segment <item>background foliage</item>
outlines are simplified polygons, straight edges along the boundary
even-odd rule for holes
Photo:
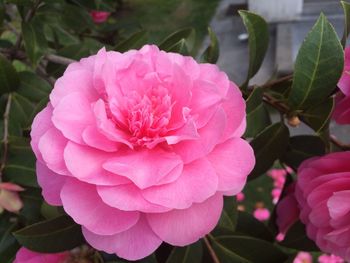
[[[80,229],[60,208],[52,207],[44,202],[35,177],[35,159],[29,144],[30,126],[34,116],[48,103],[48,96],[56,79],[61,76],[68,63],[95,53],[104,46],[109,50],[125,51],[150,42],[158,44],[161,49],[192,56],[198,53],[198,47],[205,34],[209,33],[210,43],[203,54],[197,54],[201,62],[215,63],[220,55],[215,32],[205,27],[218,1],[166,1],[133,1],[129,4],[123,1],[105,0],[1,0],[0,5],[0,109],[2,118],[0,122],[1,152],[0,181],[12,182],[26,188],[20,195],[24,203],[23,209],[17,214],[6,212],[0,213],[0,259],[2,263],[12,262],[15,253],[21,245],[35,251],[50,253],[64,251],[85,244]],[[307,36],[298,53],[293,75],[273,79],[258,86],[249,86],[249,81],[259,70],[269,44],[267,24],[262,17],[247,11],[239,12],[249,35],[249,68],[245,82],[240,87],[247,101],[247,130],[244,137],[251,143],[258,161],[244,192],[247,197],[243,203],[237,204],[236,198],[226,198],[224,211],[216,229],[204,239],[184,248],[175,248],[165,244],[153,255],[139,262],[147,263],[164,262],[170,263],[181,262],[251,262],[272,263],[291,262],[298,250],[317,251],[315,244],[306,237],[303,225],[297,222],[288,233],[283,243],[275,241],[276,231],[274,205],[271,201],[272,180],[264,174],[276,165],[283,169],[288,166],[295,171],[303,160],[332,151],[348,149],[329,135],[329,123],[334,104],[334,95],[337,90],[337,83],[343,68],[343,48],[350,30],[350,5],[342,2],[346,16],[344,36],[341,44],[332,26],[322,14]],[[261,203],[273,212],[269,222],[259,222],[251,213]],[[314,130],[314,135],[290,136],[289,130],[302,121]],[[89,13],[92,9],[113,13],[106,23],[95,24]],[[114,256],[95,251],[91,257],[96,262],[126,262]],[[277,112],[281,117],[279,121],[272,123],[270,115]],[[284,187],[292,182],[295,175],[290,173]],[[154,7],[161,6],[161,12]]]

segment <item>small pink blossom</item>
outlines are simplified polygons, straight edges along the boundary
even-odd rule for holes
[[[16,257],[13,263],[64,263],[68,262],[66,261],[69,257],[69,252],[56,253],[52,254],[46,254],[42,253],[34,252],[23,247],[21,248],[20,248],[16,255]]]
[[[320,256],[319,255],[318,262],[321,263],[343,263],[346,261],[340,257],[334,255],[330,255],[324,254]]]
[[[253,213],[254,217],[260,221],[265,221],[269,219],[270,215],[270,211],[266,208],[259,208],[255,209]]]
[[[102,23],[106,21],[110,15],[111,13],[109,12],[93,10],[93,11],[90,12],[90,14],[92,18],[95,23]]]
[[[244,193],[242,192],[241,192],[237,194],[236,197],[237,201],[240,202],[244,201],[245,197]]]
[[[277,204],[278,201],[281,195],[282,191],[282,189],[280,188],[274,188],[271,192],[271,193],[273,200],[272,199],[273,204]]]
[[[18,192],[25,190],[21,187],[15,184],[7,182],[8,183],[0,183],[0,213],[4,210],[15,213],[18,213],[19,211],[23,206],[23,204],[18,194]]]
[[[255,163],[254,153],[249,143],[241,138],[246,126],[245,102],[239,89],[215,64],[198,64],[192,57],[165,52],[153,45],[147,45],[139,50],[133,50],[123,53],[101,49],[97,54],[70,64],[61,78],[57,80],[50,96],[50,102],[33,120],[31,135],[31,146],[37,158],[37,177],[45,200],[52,205],[61,206],[79,224],[88,243],[95,248],[129,260],[141,259],[151,254],[164,242],[177,246],[184,246],[195,242],[214,229],[221,215],[224,196],[233,196],[241,192]]]
[[[302,252],[299,252],[293,262],[294,263],[311,263],[313,262],[312,257],[312,255],[310,253],[301,251]]]

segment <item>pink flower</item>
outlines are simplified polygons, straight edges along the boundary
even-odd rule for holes
[[[282,192],[282,189],[280,188],[274,188],[271,192],[271,193],[273,200],[273,204],[277,204],[278,201]]]
[[[295,193],[298,202],[301,209],[300,218],[302,222],[306,225],[307,234],[319,247],[322,251],[340,256],[350,261],[350,201],[350,152],[339,152],[326,155],[322,157],[312,158],[303,162],[298,171],[298,178]]]
[[[286,194],[282,200],[278,203],[276,210],[277,215],[276,222],[279,229],[280,233],[285,234],[286,234],[289,228],[298,220],[299,216],[299,210],[297,201],[294,194],[295,188],[295,182],[287,187]]]
[[[322,254],[324,255],[319,256],[318,261],[320,263],[341,263],[346,262],[341,258],[337,256],[333,255]]]
[[[258,208],[254,210],[253,215],[254,217],[260,221],[265,221],[269,219],[270,215],[270,211],[268,209],[264,208]]]
[[[92,18],[95,23],[102,23],[106,21],[110,15],[110,12],[107,12],[94,10],[90,12],[90,14]]]
[[[21,248],[20,248],[16,255],[16,257],[13,263],[65,263],[66,261],[69,257],[69,252],[58,253],[52,254],[45,254],[31,251],[23,247]]]
[[[25,190],[23,188],[15,184],[11,183],[0,183],[0,213],[4,210],[6,210],[10,212],[18,213],[19,211],[23,206],[23,204],[17,192]]]
[[[233,196],[241,191],[255,162],[253,152],[249,144],[240,138],[245,130],[245,103],[237,86],[228,80],[227,76],[214,65],[196,63],[192,58],[161,51],[155,46],[146,45],[140,50],[132,50],[123,54],[111,51],[100,50],[97,55],[86,58],[69,66],[62,77],[58,79],[50,96],[50,102],[44,110],[37,115],[32,125],[31,144],[37,158],[37,175],[46,201],[52,205],[62,205],[67,213],[78,223],[82,225],[83,233],[88,243],[97,249],[131,260],[143,258],[157,249],[163,241],[176,246],[184,246],[192,243],[211,231],[218,222],[223,207],[223,195]]]
[[[345,48],[345,63],[342,76],[341,77],[338,83],[338,87],[339,87],[342,93],[343,94],[338,94],[336,97],[336,103],[335,108],[333,113],[333,117],[337,123],[342,124],[350,124],[350,47]]]
[[[293,261],[293,263],[311,263],[313,262],[312,257],[312,255],[310,253],[301,251],[301,252],[298,253],[296,257]]]
[[[237,201],[240,202],[244,201],[245,197],[245,196],[243,192],[239,192],[236,196]]]

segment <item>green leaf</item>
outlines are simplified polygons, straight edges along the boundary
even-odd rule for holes
[[[203,250],[201,241],[197,241],[196,243],[183,247],[175,247],[172,251],[169,257],[166,262],[167,263],[201,263],[202,259]]]
[[[342,73],[344,58],[344,53],[336,32],[325,16],[322,13],[316,23],[305,39],[298,53],[295,65],[292,88],[289,97],[289,104],[293,110],[305,110],[319,103],[327,98],[336,87],[336,85]]]
[[[224,200],[224,208],[222,211],[220,219],[216,227],[212,233],[215,236],[223,235],[227,234],[227,231],[232,233],[234,232],[236,227],[238,214],[236,198],[231,196],[229,197],[225,197]]]
[[[210,43],[209,45],[204,52],[201,57],[201,61],[203,62],[215,64],[217,61],[219,57],[219,45],[218,40],[215,34],[209,26],[208,31],[208,32],[210,39]]]
[[[169,52],[178,52],[186,50],[187,53],[191,52],[193,48],[195,40],[195,32],[193,28],[187,28],[176,31],[164,39],[159,46],[159,49]]]
[[[285,154],[281,161],[285,162],[289,166],[295,169],[297,169],[301,163],[301,162],[314,156],[321,156],[325,154],[325,145],[323,141],[320,137],[311,135],[301,135],[299,136],[295,136],[290,138],[288,149]]]
[[[81,33],[87,29],[89,28],[93,28],[94,24],[91,17],[87,11],[87,10],[74,5],[68,4],[66,4],[63,9],[63,13],[61,19],[61,23],[71,30],[75,31],[77,33]]]
[[[341,1],[341,4],[344,11],[344,20],[345,18],[344,31],[343,36],[341,42],[343,47],[345,48],[348,36],[349,36],[350,30],[350,3],[343,1]]]
[[[246,80],[242,86],[244,89],[248,85],[249,81],[258,71],[263,62],[268,47],[269,41],[269,33],[268,26],[265,20],[260,16],[251,12],[240,10],[239,13],[247,30],[249,37],[249,67],[247,76]]]
[[[268,126],[271,124],[270,116],[263,102],[263,89],[259,88],[255,88],[252,92],[246,101],[247,105],[246,113],[247,112],[246,118],[247,122],[247,127],[245,132],[244,137],[254,137]]]
[[[31,114],[35,107],[33,103],[26,98],[22,96],[17,93],[13,93],[15,94],[12,94],[11,106],[9,116],[9,123],[16,123],[20,125],[23,129],[28,128],[31,124],[32,120],[31,118]]]
[[[0,54],[0,96],[6,93],[8,93],[17,90],[20,82],[18,74],[15,69],[12,65],[4,56]]]
[[[324,128],[326,128],[328,123],[329,123],[335,104],[335,99],[331,97],[322,103],[308,109],[300,115],[300,116],[304,122],[313,129],[316,133],[320,133]]]
[[[288,145],[289,135],[289,130],[284,124],[280,123],[276,123],[271,125],[266,128],[255,138],[250,143],[255,153],[256,160],[256,164],[248,179],[251,180],[266,172],[273,164],[276,160],[282,156],[286,149]]]
[[[17,93],[33,102],[40,102],[43,98],[47,98],[52,88],[48,82],[37,75],[31,72],[27,71],[19,72],[19,76],[21,80],[21,82],[18,90]]]
[[[251,263],[255,262],[264,263],[280,263],[285,261],[289,257],[285,254],[278,248],[272,244],[263,240],[256,239],[252,237],[244,236],[223,236],[216,238],[213,242],[213,247],[221,263]]]
[[[15,230],[17,226],[17,225],[16,221],[15,223],[10,221],[10,217],[7,215],[1,214],[0,217],[0,255],[1,263],[8,263],[13,262],[13,259],[19,247],[19,245],[16,240],[13,236],[11,232]]]
[[[10,136],[9,141],[8,158],[4,170],[4,177],[5,181],[12,182],[23,186],[34,187],[38,187],[35,170],[35,163],[36,159],[31,149],[28,139],[22,137],[18,137]]]
[[[247,235],[255,238],[264,240],[269,242],[273,242],[274,241],[274,237],[267,226],[263,223],[259,221],[255,218],[249,213],[241,211],[239,211],[236,229],[236,234],[240,235],[241,234]]]
[[[68,215],[63,215],[56,218],[40,222],[26,227],[13,233],[20,244],[31,250],[38,252],[45,253],[55,253],[64,251],[72,249],[84,243],[84,239],[81,232],[81,227],[74,222]]]
[[[281,245],[288,248],[291,248],[304,251],[319,251],[319,249],[315,243],[306,236],[305,226],[299,221],[298,221],[289,229],[284,239],[280,244]]]
[[[37,19],[33,18],[30,22],[23,22],[22,25],[22,29],[23,37],[26,53],[31,62],[35,65],[36,65],[42,56],[46,53],[47,47],[47,42],[43,34],[44,30],[42,22]]]
[[[43,219],[41,213],[41,208],[43,201],[41,193],[41,189],[37,188],[28,188],[27,186],[26,191],[20,193],[21,200],[23,201],[23,207],[20,211],[20,217],[22,217],[22,220],[25,220],[26,225],[35,223]]]
[[[143,30],[142,30],[131,35],[131,36],[124,40],[118,43],[114,49],[117,51],[122,52],[129,51],[127,50],[134,49],[138,49],[144,45],[146,42],[147,44],[148,36],[147,31]]]

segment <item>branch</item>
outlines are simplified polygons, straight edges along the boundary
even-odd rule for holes
[[[45,56],[45,60],[46,59],[51,62],[58,63],[56,64],[68,65],[74,62],[76,62],[76,60],[71,59],[52,54],[49,54]]]
[[[3,155],[0,168],[0,183],[2,180],[2,174],[4,167],[5,169],[5,164],[7,160],[8,146],[8,130],[9,122],[8,124],[10,111],[11,108],[12,94],[9,94],[8,97],[6,106],[5,111],[3,116],[4,120],[3,129],[3,141],[2,139],[3,147]]]
[[[212,258],[214,263],[220,263],[220,261],[217,256],[210,243],[208,239],[206,238],[208,237],[205,237],[203,238],[206,245]]]
[[[291,75],[288,75],[278,79],[270,81],[261,86],[261,88],[270,88],[275,85],[278,84],[279,84],[292,79],[293,77],[292,73]]]

